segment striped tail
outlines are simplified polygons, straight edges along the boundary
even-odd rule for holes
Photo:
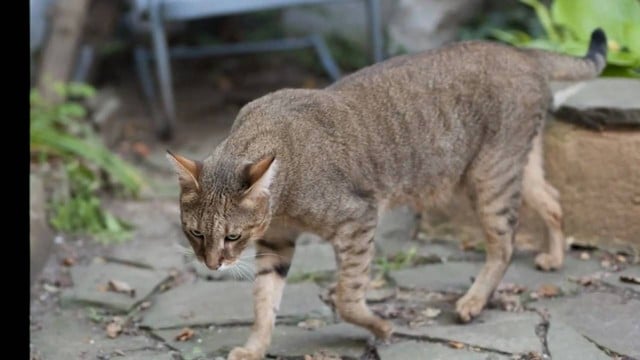
[[[537,58],[541,66],[544,70],[549,80],[564,81],[574,81],[591,79],[597,77],[602,71],[606,65],[607,43],[606,35],[602,29],[598,28],[592,32],[588,51],[586,55],[581,58],[540,50],[527,50],[531,56]]]

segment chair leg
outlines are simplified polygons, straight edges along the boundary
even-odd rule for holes
[[[379,62],[384,60],[385,56],[383,46],[383,34],[381,22],[380,4],[379,0],[366,0],[367,18],[369,30],[370,42],[372,49],[373,62]]]
[[[325,70],[334,81],[341,77],[341,71],[333,58],[329,49],[326,43],[322,37],[318,33],[310,36],[311,42]]]
[[[158,99],[155,88],[154,82],[149,64],[151,59],[147,50],[141,46],[136,46],[134,50],[134,62],[138,78],[141,85],[143,95],[157,131],[165,126],[165,117],[157,109],[158,103]]]
[[[149,10],[154,57],[158,80],[164,111],[166,118],[162,119],[162,123],[158,131],[160,137],[170,137],[174,126],[176,117],[175,110],[175,104],[173,94],[170,64],[170,57],[162,19],[160,13],[160,6],[159,2],[153,2]]]
[[[148,104],[152,106],[156,103],[157,99],[154,87],[153,81],[149,67],[149,60],[148,55],[146,50],[140,46],[136,46],[134,49],[134,61],[137,75],[141,85],[143,94]]]

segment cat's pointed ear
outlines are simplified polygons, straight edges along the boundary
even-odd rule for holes
[[[245,174],[248,187],[244,194],[244,198],[254,198],[263,195],[268,195],[276,174],[277,173],[278,163],[274,156],[269,155],[258,161],[252,164],[247,165],[245,169]]]
[[[202,166],[200,162],[191,160],[179,155],[173,153],[167,150],[167,158],[173,166],[178,176],[179,182],[183,189],[188,189],[199,190],[200,186],[198,180]]]

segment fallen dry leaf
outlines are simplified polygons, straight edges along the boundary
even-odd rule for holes
[[[115,280],[109,280],[107,289],[110,291],[120,293],[126,294],[132,297],[135,297],[135,289],[134,289],[127,283],[123,281]]]
[[[627,258],[623,255],[616,255],[616,260],[620,263],[625,263],[627,262]]]
[[[228,91],[232,89],[233,87],[233,83],[228,77],[220,75],[222,76],[218,76],[215,80],[219,89],[223,91]]]
[[[512,312],[519,312],[523,310],[523,307],[520,296],[517,294],[503,292],[499,292],[493,295],[492,302],[496,304],[500,308],[505,311]]]
[[[376,289],[381,288],[387,285],[387,283],[385,279],[381,277],[377,277],[379,278],[373,279],[374,280],[370,281],[369,286],[370,289]]]
[[[298,323],[297,326],[303,329],[308,330],[315,330],[322,327],[326,325],[326,321],[319,319],[308,319]]]
[[[142,142],[136,142],[132,144],[132,151],[136,154],[144,158],[148,157],[151,152],[149,146]]]
[[[149,308],[152,304],[150,301],[144,301],[139,305],[139,309],[141,310],[145,310]]]
[[[460,242],[459,248],[463,251],[467,251],[474,250],[476,247],[476,242],[471,241],[467,240],[462,240],[464,241]]]
[[[435,308],[427,307],[427,309],[423,311],[422,310],[422,314],[426,316],[428,318],[435,318],[440,315],[441,311],[440,309]]]
[[[43,286],[44,290],[50,293],[55,293],[59,292],[59,288],[56,286],[46,283]]]
[[[318,87],[316,79],[312,77],[307,77],[304,81],[302,85],[303,88],[308,89],[313,89]]]
[[[591,256],[588,252],[585,251],[580,254],[580,259],[583,260],[588,260],[592,257]]]
[[[522,293],[527,290],[527,288],[521,285],[516,284],[512,283],[502,283],[498,286],[497,291],[500,292],[506,292],[514,294],[518,294]]]
[[[465,345],[463,343],[455,341],[448,341],[448,346],[457,349],[461,349],[465,347]]]
[[[632,276],[621,275],[619,278],[622,282],[640,285],[640,277],[636,277]]]
[[[106,332],[108,337],[112,339],[113,339],[119,336],[122,331],[122,327],[124,322],[122,318],[118,317],[114,317],[110,323],[106,325]]]
[[[175,340],[183,342],[190,340],[195,334],[195,333],[192,329],[188,328],[183,328],[180,332],[175,338]]]
[[[573,277],[569,277],[569,281],[575,282],[583,286],[588,286],[596,283],[599,279],[599,277],[591,275],[584,275],[586,276],[578,277],[579,278]]]
[[[550,284],[542,284],[537,290],[537,294],[541,297],[554,297],[559,295],[560,294],[560,290],[556,285]]]
[[[323,350],[319,350],[321,351],[316,352],[311,355],[305,354],[304,356],[304,360],[340,360],[342,359],[340,355],[327,351]]]
[[[70,257],[65,257],[62,261],[62,265],[67,267],[71,267],[71,266],[75,265],[76,261],[74,258]]]

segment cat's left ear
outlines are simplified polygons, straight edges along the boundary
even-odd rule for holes
[[[180,155],[174,154],[167,150],[167,158],[172,164],[178,176],[180,184],[183,190],[199,190],[200,186],[198,180],[202,167],[202,163],[188,159]]]
[[[269,195],[271,186],[275,178],[276,172],[277,174],[278,162],[274,156],[267,156],[262,159],[252,164],[248,165],[245,169],[245,174],[248,187],[243,196],[246,199],[255,199],[261,196]]]

